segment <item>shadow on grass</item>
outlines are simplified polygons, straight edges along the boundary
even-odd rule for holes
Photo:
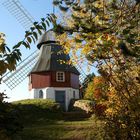
[[[54,107],[47,109],[49,108],[42,108],[42,106],[38,106],[31,104],[16,104],[18,105],[14,105],[14,107],[17,111],[17,112],[19,115],[19,117],[21,121],[24,125],[33,125],[31,124],[46,120],[49,124],[49,122],[54,123],[55,123],[56,120],[61,120],[63,117],[62,112],[60,108],[54,108],[56,107],[52,108]]]
[[[70,140],[83,140],[84,137],[87,137],[87,133],[89,135],[91,123],[90,123],[87,121],[82,121],[86,118],[90,116],[84,116],[85,114],[78,112],[62,112],[61,108],[55,105],[50,107],[43,107],[42,105],[28,104],[19,104],[21,103],[12,106],[17,110],[17,111],[19,115],[20,121],[23,125],[23,131],[21,132],[21,136],[22,140],[57,140],[61,139]]]

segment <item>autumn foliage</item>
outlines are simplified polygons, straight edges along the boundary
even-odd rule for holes
[[[70,13],[69,18],[66,22],[61,28],[64,32],[57,38],[61,41],[60,42],[65,48],[74,57],[74,61],[79,57],[83,58],[84,55],[87,59],[90,65],[97,68],[104,82],[102,80],[100,85],[99,79],[94,81],[95,85],[92,82],[87,89],[85,97],[91,98],[95,97],[97,104],[101,104],[107,108],[104,110],[105,132],[105,137],[102,139],[121,140],[140,140],[140,77],[140,21],[140,2],[137,0],[98,0],[92,1],[88,0],[82,1],[73,1],[70,5],[65,1],[62,0],[57,3],[62,6],[63,3],[65,3]]]
[[[85,97],[83,98],[87,98],[93,100],[97,100],[101,98],[103,94],[103,88],[105,85],[105,80],[103,80],[103,77],[99,76],[95,76],[93,79],[88,85],[85,92]]]

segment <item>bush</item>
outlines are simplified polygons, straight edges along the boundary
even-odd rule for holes
[[[13,108],[11,104],[3,101],[6,97],[7,98],[4,93],[0,93],[0,139],[3,140],[7,140],[13,138],[11,137],[16,137],[15,134],[16,136],[18,132],[22,130],[22,126],[19,120],[19,117],[17,111]]]
[[[17,107],[21,109],[25,107],[25,109],[27,108],[24,106],[28,106],[28,108],[27,109],[38,108],[43,110],[50,111],[54,112],[61,111],[60,105],[52,100],[46,99],[25,99],[27,100],[22,100],[14,102],[12,104],[17,106]]]
[[[38,122],[40,120],[54,120],[61,119],[62,117],[62,110],[59,104],[51,100],[45,99],[26,99],[28,100],[24,100],[13,102],[12,104],[16,110],[20,113],[20,119],[23,124],[28,122],[28,124],[30,124],[34,122]]]

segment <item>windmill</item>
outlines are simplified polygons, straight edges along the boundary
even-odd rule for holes
[[[4,82],[11,90],[13,89],[23,81],[27,76],[28,75],[35,64],[37,60],[39,55],[38,51],[35,51],[21,62],[21,63],[17,65],[17,67],[16,71],[6,73],[2,78],[2,82]],[[23,6],[20,2],[19,0],[4,0],[2,3],[2,4],[10,13],[11,14],[15,17],[20,24],[27,30],[33,25],[34,19],[30,14]],[[81,82],[85,79],[86,75],[86,74],[82,68],[81,63],[78,63],[75,67],[79,70],[81,74],[80,76],[80,80]]]

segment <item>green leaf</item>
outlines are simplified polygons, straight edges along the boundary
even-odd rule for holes
[[[47,20],[44,21],[47,23],[48,27],[50,26],[49,21]]]
[[[31,37],[34,43],[36,42],[34,37],[32,35]]]
[[[33,35],[36,40],[38,40],[38,37],[36,32],[33,32]]]
[[[49,17],[46,18],[50,21],[48,22],[52,22],[51,18]]]
[[[54,15],[56,14],[52,14],[50,15],[53,19],[57,19],[58,18]]]
[[[67,7],[65,7],[61,5],[59,5],[60,10],[64,11],[62,12],[67,12],[69,8]]]
[[[60,2],[58,0],[54,0],[53,3],[54,5],[58,5]]]
[[[123,33],[124,35],[129,33],[130,31],[130,29],[126,29],[122,31],[124,32]]]
[[[32,41],[33,40],[29,37],[27,37],[27,40],[30,44]]]
[[[40,25],[38,25],[37,24],[36,29],[42,29],[44,28]]]
[[[38,32],[41,36],[42,34],[42,33],[40,29],[37,29]]]
[[[135,42],[135,40],[130,38],[127,38],[127,42],[131,44],[134,44]]]
[[[22,44],[27,48],[30,48],[30,45],[26,42],[24,40]]]
[[[37,22],[35,22],[32,24],[36,25],[39,23]]]
[[[41,19],[44,23],[45,19],[45,18],[41,18]]]
[[[27,31],[25,31],[26,35],[25,33],[25,38],[32,34],[31,32]]]
[[[20,41],[18,44],[13,47],[13,49],[19,48],[23,41]]]
[[[35,30],[35,27],[32,27],[30,28],[32,32],[33,31]]]
[[[45,31],[46,29],[46,25],[43,21],[42,23],[42,27],[44,28]]]

